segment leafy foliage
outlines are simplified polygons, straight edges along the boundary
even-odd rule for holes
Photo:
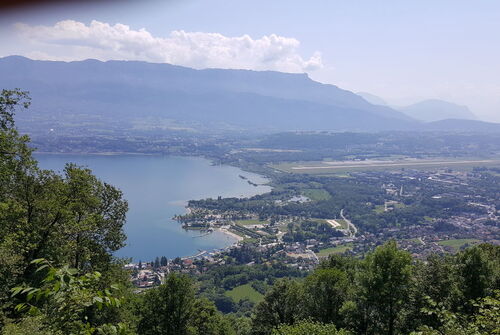
[[[256,306],[252,330],[252,334],[267,334],[272,329],[282,324],[292,324],[301,319],[304,314],[302,300],[303,295],[302,288],[297,282],[288,279],[278,280],[273,287],[265,296],[263,301]]]
[[[15,332],[21,329],[35,329],[41,333],[48,329],[54,333],[115,333],[120,331],[119,322],[108,311],[118,309],[120,302],[110,292],[111,283],[115,280],[126,286],[126,279],[119,263],[114,260],[111,253],[124,245],[125,237],[123,230],[128,203],[122,199],[121,191],[99,180],[87,169],[68,164],[62,175],[39,168],[29,145],[29,138],[18,134],[14,121],[14,112],[29,107],[30,99],[28,93],[18,90],[3,90],[0,95],[0,330],[7,322],[9,331]]]
[[[272,332],[272,335],[302,335],[306,334],[311,335],[349,335],[350,333],[344,330],[339,330],[332,324],[323,324],[316,322],[305,321],[301,321],[294,325],[282,325]]]
[[[9,90],[3,89],[0,95],[0,129],[4,131],[11,130],[14,126],[14,115],[18,107],[28,108],[30,104],[30,98],[28,92],[19,89]]]
[[[188,277],[171,273],[167,278],[164,284],[147,292],[144,297],[144,302],[139,312],[141,316],[138,326],[138,333],[146,335],[154,335],[159,334],[170,335],[229,335],[234,333],[231,326],[216,308],[213,303],[205,299],[199,299],[195,297],[195,290],[192,282]]]
[[[99,289],[102,275],[98,272],[88,273],[79,276],[76,269],[65,266],[61,268],[54,268],[51,263],[44,259],[36,259],[32,263],[38,266],[36,273],[46,272],[38,287],[20,286],[12,289],[12,297],[22,301],[16,305],[15,310],[20,313],[32,317],[30,321],[37,320],[37,327],[41,330],[64,334],[77,334],[86,335],[107,333],[108,334],[127,334],[127,326],[121,323],[116,325],[108,324],[99,324],[92,315],[104,308],[117,308],[121,307],[121,301],[111,292],[119,290],[114,286],[103,290]]]
[[[429,300],[430,307],[423,310],[428,314],[436,316],[440,321],[441,325],[434,328],[429,326],[422,326],[420,330],[412,333],[412,335],[437,335],[441,334],[458,335],[491,335],[500,334],[500,291],[496,291],[495,295],[481,299],[474,303],[478,310],[477,314],[469,315],[451,312],[444,307],[442,303],[437,303],[430,299]]]
[[[490,332],[498,328],[498,293],[493,293],[499,289],[497,268],[499,247],[485,244],[473,247],[452,256],[431,256],[427,263],[413,263],[409,253],[399,249],[393,240],[378,247],[361,260],[346,256],[334,255],[325,261],[302,281],[283,280],[277,282],[266,294],[263,301],[256,306],[252,322],[252,334],[271,334],[282,325],[293,325],[305,320],[334,326],[338,329],[344,329],[357,334],[408,334],[419,329],[425,334],[439,334],[434,332],[444,330],[441,334],[475,334],[467,324],[473,325],[479,334],[486,329]],[[445,332],[449,329],[462,329],[463,333]],[[296,331],[293,327],[283,326],[286,331]]]

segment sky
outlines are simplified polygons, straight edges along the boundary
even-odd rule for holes
[[[197,68],[219,67],[292,72],[307,72],[312,79],[356,92],[367,92],[379,96],[392,105],[402,106],[426,99],[441,99],[468,106],[479,119],[500,122],[500,0],[405,0],[327,0],[323,1],[263,0],[242,1],[236,0],[122,0],[118,1],[86,1],[63,5],[59,4],[0,12],[0,57],[11,55],[22,55],[35,59],[72,61],[89,58],[138,60],[169,63]]]

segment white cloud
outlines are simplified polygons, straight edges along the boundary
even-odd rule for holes
[[[300,42],[296,39],[273,34],[257,39],[253,39],[247,35],[236,37],[229,37],[216,33],[173,31],[166,37],[155,37],[145,29],[135,30],[124,24],[117,24],[113,25],[93,20],[89,25],[71,20],[57,22],[54,26],[32,26],[20,23],[15,25],[16,30],[23,36],[33,43],[36,49],[26,56],[41,59],[68,60],[78,60],[92,58],[103,60],[117,59],[130,60],[140,60],[154,62],[163,62],[197,68],[231,68],[261,70],[274,70],[288,72],[307,72],[322,68],[322,60],[319,51],[306,60],[299,53]]]

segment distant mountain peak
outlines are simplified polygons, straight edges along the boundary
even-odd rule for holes
[[[455,119],[476,120],[477,118],[470,110],[467,106],[460,105],[450,102],[437,99],[428,99],[408,106],[397,108],[402,112],[411,117],[422,121],[431,122],[449,119]]]

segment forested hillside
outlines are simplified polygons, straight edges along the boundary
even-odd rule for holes
[[[331,256],[309,273],[302,275],[295,270],[257,258],[250,261],[237,252],[227,254],[223,263],[196,277],[173,272],[167,275],[162,285],[139,293],[131,286],[123,260],[113,257],[113,253],[127,243],[123,228],[126,219],[127,203],[118,189],[96,178],[89,169],[68,164],[62,174],[40,169],[29,146],[29,138],[18,133],[14,123],[14,113],[29,107],[30,100],[27,92],[2,90],[0,101],[0,332],[5,335],[38,334],[44,335],[55,334],[227,335],[370,334],[475,335],[500,334],[500,246],[481,244],[448,256],[432,255],[425,261],[418,261],[392,241],[379,246],[362,257]],[[250,279],[259,279],[264,297],[245,312],[225,310],[216,302],[217,290],[233,287],[242,271]]]

